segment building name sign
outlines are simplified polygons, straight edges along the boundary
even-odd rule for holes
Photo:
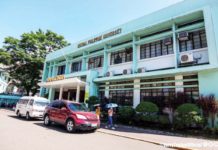
[[[50,78],[47,79],[47,82],[57,81],[60,80],[64,80],[65,78],[65,76],[63,75],[58,75],[58,76]]]
[[[107,38],[120,34],[122,31],[122,29],[120,28],[118,29],[117,29],[108,33],[104,34],[89,40],[78,44],[78,48],[83,47],[87,45],[92,44],[96,42],[100,41]]]

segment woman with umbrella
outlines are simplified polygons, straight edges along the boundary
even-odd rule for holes
[[[115,130],[114,126],[113,125],[113,112],[114,114],[113,109],[114,107],[118,107],[118,105],[117,104],[109,103],[111,104],[107,104],[106,107],[107,109],[108,107],[108,120],[109,128],[112,128],[110,129]],[[106,127],[107,129],[107,126]]]

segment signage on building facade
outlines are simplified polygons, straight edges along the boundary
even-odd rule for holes
[[[122,29],[120,28],[118,29],[117,29],[108,33],[104,34],[89,40],[78,44],[78,48],[91,44],[93,44],[94,43],[102,40],[116,35],[121,33],[122,31]]]
[[[60,80],[64,80],[65,78],[65,76],[63,75],[58,75],[58,76],[50,78],[47,79],[47,82],[57,81]]]

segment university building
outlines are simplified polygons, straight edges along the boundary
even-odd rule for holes
[[[178,92],[183,92],[189,95],[196,100],[200,94],[206,95],[214,94],[218,100],[218,0],[186,0],[176,4],[109,30],[76,43],[72,45],[48,54],[45,61],[42,82],[38,84],[41,86],[40,95],[48,94],[49,100],[60,99],[68,99],[82,102],[90,96],[97,96],[100,98],[106,97],[121,105],[129,105],[135,107],[142,101],[148,98],[162,97],[166,99]]]

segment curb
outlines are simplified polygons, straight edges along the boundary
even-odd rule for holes
[[[112,135],[115,136],[125,138],[139,141],[147,143],[149,143],[165,147],[164,144],[161,143],[148,140],[140,139],[141,138],[136,138],[128,136],[118,134],[106,132],[97,130],[97,132],[104,134]],[[171,148],[179,150],[198,150],[196,149],[188,148],[173,146],[175,147],[168,147]]]

